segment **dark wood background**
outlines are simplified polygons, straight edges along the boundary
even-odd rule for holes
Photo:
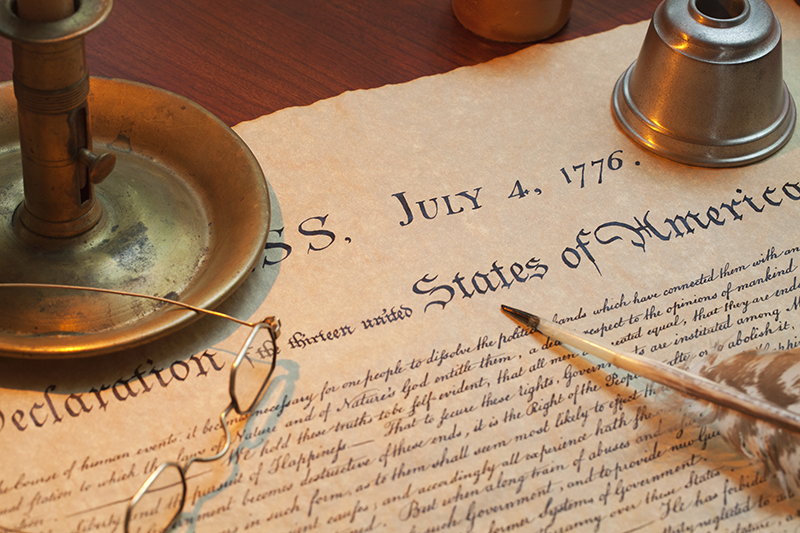
[[[117,0],[107,21],[86,38],[87,57],[91,74],[135,80],[170,90],[198,102],[231,125],[290,106],[305,105],[355,89],[364,89],[403,82],[508,55],[531,44],[511,44],[494,42],[478,37],[462,27],[453,14],[450,0]],[[570,19],[565,28],[545,42],[564,41],[650,18],[660,0],[574,0]],[[13,69],[9,42],[2,42],[0,53],[0,80],[9,80]]]

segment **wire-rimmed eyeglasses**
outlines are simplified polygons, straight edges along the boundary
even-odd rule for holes
[[[232,409],[239,415],[248,416],[255,410],[266,390],[276,366],[277,354],[277,339],[280,334],[280,320],[274,317],[268,317],[256,323],[247,322],[219,312],[198,307],[172,299],[117,290],[90,287],[34,283],[0,283],[1,288],[46,288],[96,292],[150,299],[172,304],[198,312],[227,319],[252,329],[237,355],[231,367],[229,382],[231,402],[220,414],[220,424],[225,434],[226,443],[218,452],[208,457],[191,457],[183,465],[170,461],[162,463],[149,477],[133,497],[126,508],[124,533],[163,533],[173,525],[183,509],[187,492],[186,472],[193,462],[212,462],[225,456],[231,445],[231,434],[225,419]]]
[[[226,443],[218,453],[205,457],[191,457],[183,465],[170,461],[162,463],[150,476],[132,498],[126,510],[124,533],[145,532],[161,533],[168,530],[174,523],[183,509],[186,500],[187,490],[186,472],[193,462],[210,462],[222,458],[231,446],[231,434],[226,422],[227,415],[234,409],[238,415],[248,416],[256,408],[266,389],[276,365],[277,341],[280,331],[280,320],[269,317],[252,325],[252,330],[231,367],[229,386],[231,402],[220,414],[220,422],[225,434]],[[262,341],[260,337],[266,330],[270,339]],[[253,347],[254,356],[249,355]]]

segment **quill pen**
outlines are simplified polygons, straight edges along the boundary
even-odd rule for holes
[[[727,408],[757,419],[766,421],[783,429],[800,434],[800,415],[765,400],[754,397],[730,386],[669,365],[633,354],[623,354],[582,337],[566,329],[526,312],[503,305],[502,311],[531,330],[539,332],[551,338],[595,356],[619,368],[686,394]]]
[[[600,358],[622,369],[703,401],[686,404],[690,412],[701,425],[714,422],[719,426],[721,436],[732,446],[752,461],[760,462],[767,477],[775,481],[787,496],[800,493],[800,415],[784,407],[800,408],[800,350],[763,353],[752,351],[742,352],[717,363],[715,355],[708,356],[698,370],[698,374],[633,354],[623,354],[524,311],[501,305],[503,312],[529,329]]]

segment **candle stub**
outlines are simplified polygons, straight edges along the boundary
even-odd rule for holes
[[[483,37],[497,41],[512,42],[530,42],[544,39],[558,32],[567,23],[573,0],[453,0],[453,11],[460,22],[469,30]]]

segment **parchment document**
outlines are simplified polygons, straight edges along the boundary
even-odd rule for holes
[[[258,296],[241,319],[277,315],[283,322],[277,373],[252,417],[229,417],[233,449],[220,461],[190,467],[187,500],[178,530],[205,532],[490,532],[527,531],[786,532],[800,529],[799,505],[728,448],[714,429],[683,424],[674,398],[643,380],[520,329],[499,311],[500,303],[528,310],[611,345],[679,366],[694,358],[752,350],[786,349],[800,344],[800,154],[798,136],[769,160],[740,169],[698,169],[670,162],[638,148],[615,126],[609,106],[613,84],[638,54],[647,27],[644,23],[561,44],[534,46],[506,58],[401,85],[350,93],[304,108],[287,109],[236,127],[258,158],[275,195],[273,222],[265,255],[241,292]],[[200,347],[175,346],[164,356],[145,347],[124,355],[58,363],[0,362],[0,525],[13,531],[85,533],[121,531],[126,502],[159,463],[214,453],[221,445],[220,411],[228,404],[228,370],[246,329],[229,328],[223,336]],[[791,0],[771,2],[783,25],[785,78],[795,97],[800,96],[800,8]]]

